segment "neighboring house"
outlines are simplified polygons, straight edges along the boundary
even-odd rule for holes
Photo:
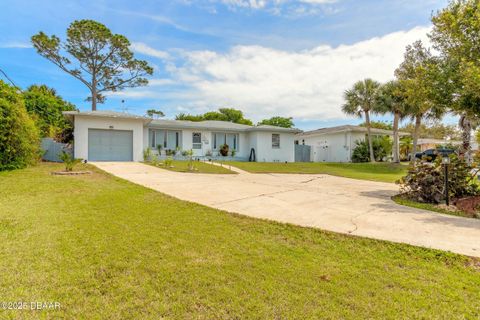
[[[462,144],[462,142],[461,141],[451,140],[440,139],[426,138],[419,138],[417,142],[418,148],[419,151],[422,152],[429,149],[435,149],[439,146],[449,145],[458,146]]]
[[[192,149],[195,157],[218,157],[220,147],[224,144],[229,145],[230,150],[235,149],[235,160],[248,160],[253,152],[257,162],[294,162],[294,137],[300,130],[263,125],[252,126],[220,121],[207,121],[197,122],[173,120],[153,119],[119,112],[103,111],[80,112],[76,111],[65,111],[65,115],[72,118],[74,122],[74,157],[93,161],[143,161],[143,151],[149,147],[155,152],[159,144],[163,150],[178,150],[182,151]]]
[[[298,144],[311,146],[311,161],[316,162],[351,162],[351,158],[354,147],[355,148],[357,141],[362,141],[366,139],[367,128],[361,126],[347,125],[334,127],[317,129],[317,130],[303,132],[296,135],[295,139],[295,143]],[[371,128],[371,132],[372,136],[393,136],[393,131],[373,128]],[[401,132],[400,131],[399,136],[409,135],[409,133]]]

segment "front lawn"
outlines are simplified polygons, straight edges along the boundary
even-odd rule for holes
[[[410,319],[473,319],[480,317],[480,274],[478,261],[463,256],[405,245],[348,236],[239,216],[192,203],[182,201],[111,176],[95,169],[92,175],[78,176],[52,176],[50,172],[62,169],[58,164],[42,164],[34,168],[0,173],[0,301],[59,301],[62,307],[56,311],[0,311],[1,318],[130,319],[308,319],[343,319],[347,318]]]
[[[160,161],[160,165],[156,166],[159,168],[165,169],[178,172],[200,173],[219,174],[237,174],[230,170],[225,166],[222,167],[206,163],[199,161],[194,161],[194,166],[196,170],[193,171],[189,170],[188,161],[173,160],[171,166],[165,166],[164,162]],[[147,163],[150,164],[152,163]]]
[[[231,162],[232,165],[244,170],[255,173],[291,173],[314,174],[327,174],[344,177],[358,179],[385,182],[394,182],[407,174],[408,166],[404,164],[382,163],[300,163],[302,162],[286,163],[250,162]]]

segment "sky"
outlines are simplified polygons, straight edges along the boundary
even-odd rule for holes
[[[419,38],[429,45],[427,34],[431,28],[430,15],[447,5],[447,0],[191,0],[115,0],[53,1],[0,0],[0,67],[21,89],[33,84],[45,84],[56,89],[63,98],[75,104],[80,110],[87,111],[92,107],[85,100],[90,92],[83,84],[36,53],[30,42],[30,37],[40,31],[65,39],[67,26],[75,20],[92,19],[103,23],[115,33],[124,35],[131,41],[131,48],[137,58],[147,60],[154,69],[148,86],[110,93],[105,103],[98,106],[99,110],[125,111],[143,115],[147,109],[161,109],[169,119],[182,112],[196,114],[224,107],[232,107],[242,110],[247,118],[257,121],[274,116],[293,117],[296,127],[306,130],[342,124],[356,124],[362,120],[344,115],[341,110],[343,92],[359,80],[370,78],[383,82],[393,79],[393,72],[402,60],[405,47]],[[374,119],[390,121],[390,115]],[[446,122],[454,122],[455,118],[447,117]]]

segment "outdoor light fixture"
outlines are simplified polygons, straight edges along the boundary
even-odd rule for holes
[[[450,158],[448,154],[447,153],[443,153],[442,156],[442,163],[444,166],[445,193],[445,197],[446,205],[449,206],[449,192],[448,173],[448,169],[450,162]]]

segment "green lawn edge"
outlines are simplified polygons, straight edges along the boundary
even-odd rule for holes
[[[251,173],[274,173],[297,174],[324,174],[361,180],[394,183],[407,173],[407,165],[403,164],[385,163],[307,163],[296,162],[292,163],[253,162],[240,162],[227,162],[233,166]]]

